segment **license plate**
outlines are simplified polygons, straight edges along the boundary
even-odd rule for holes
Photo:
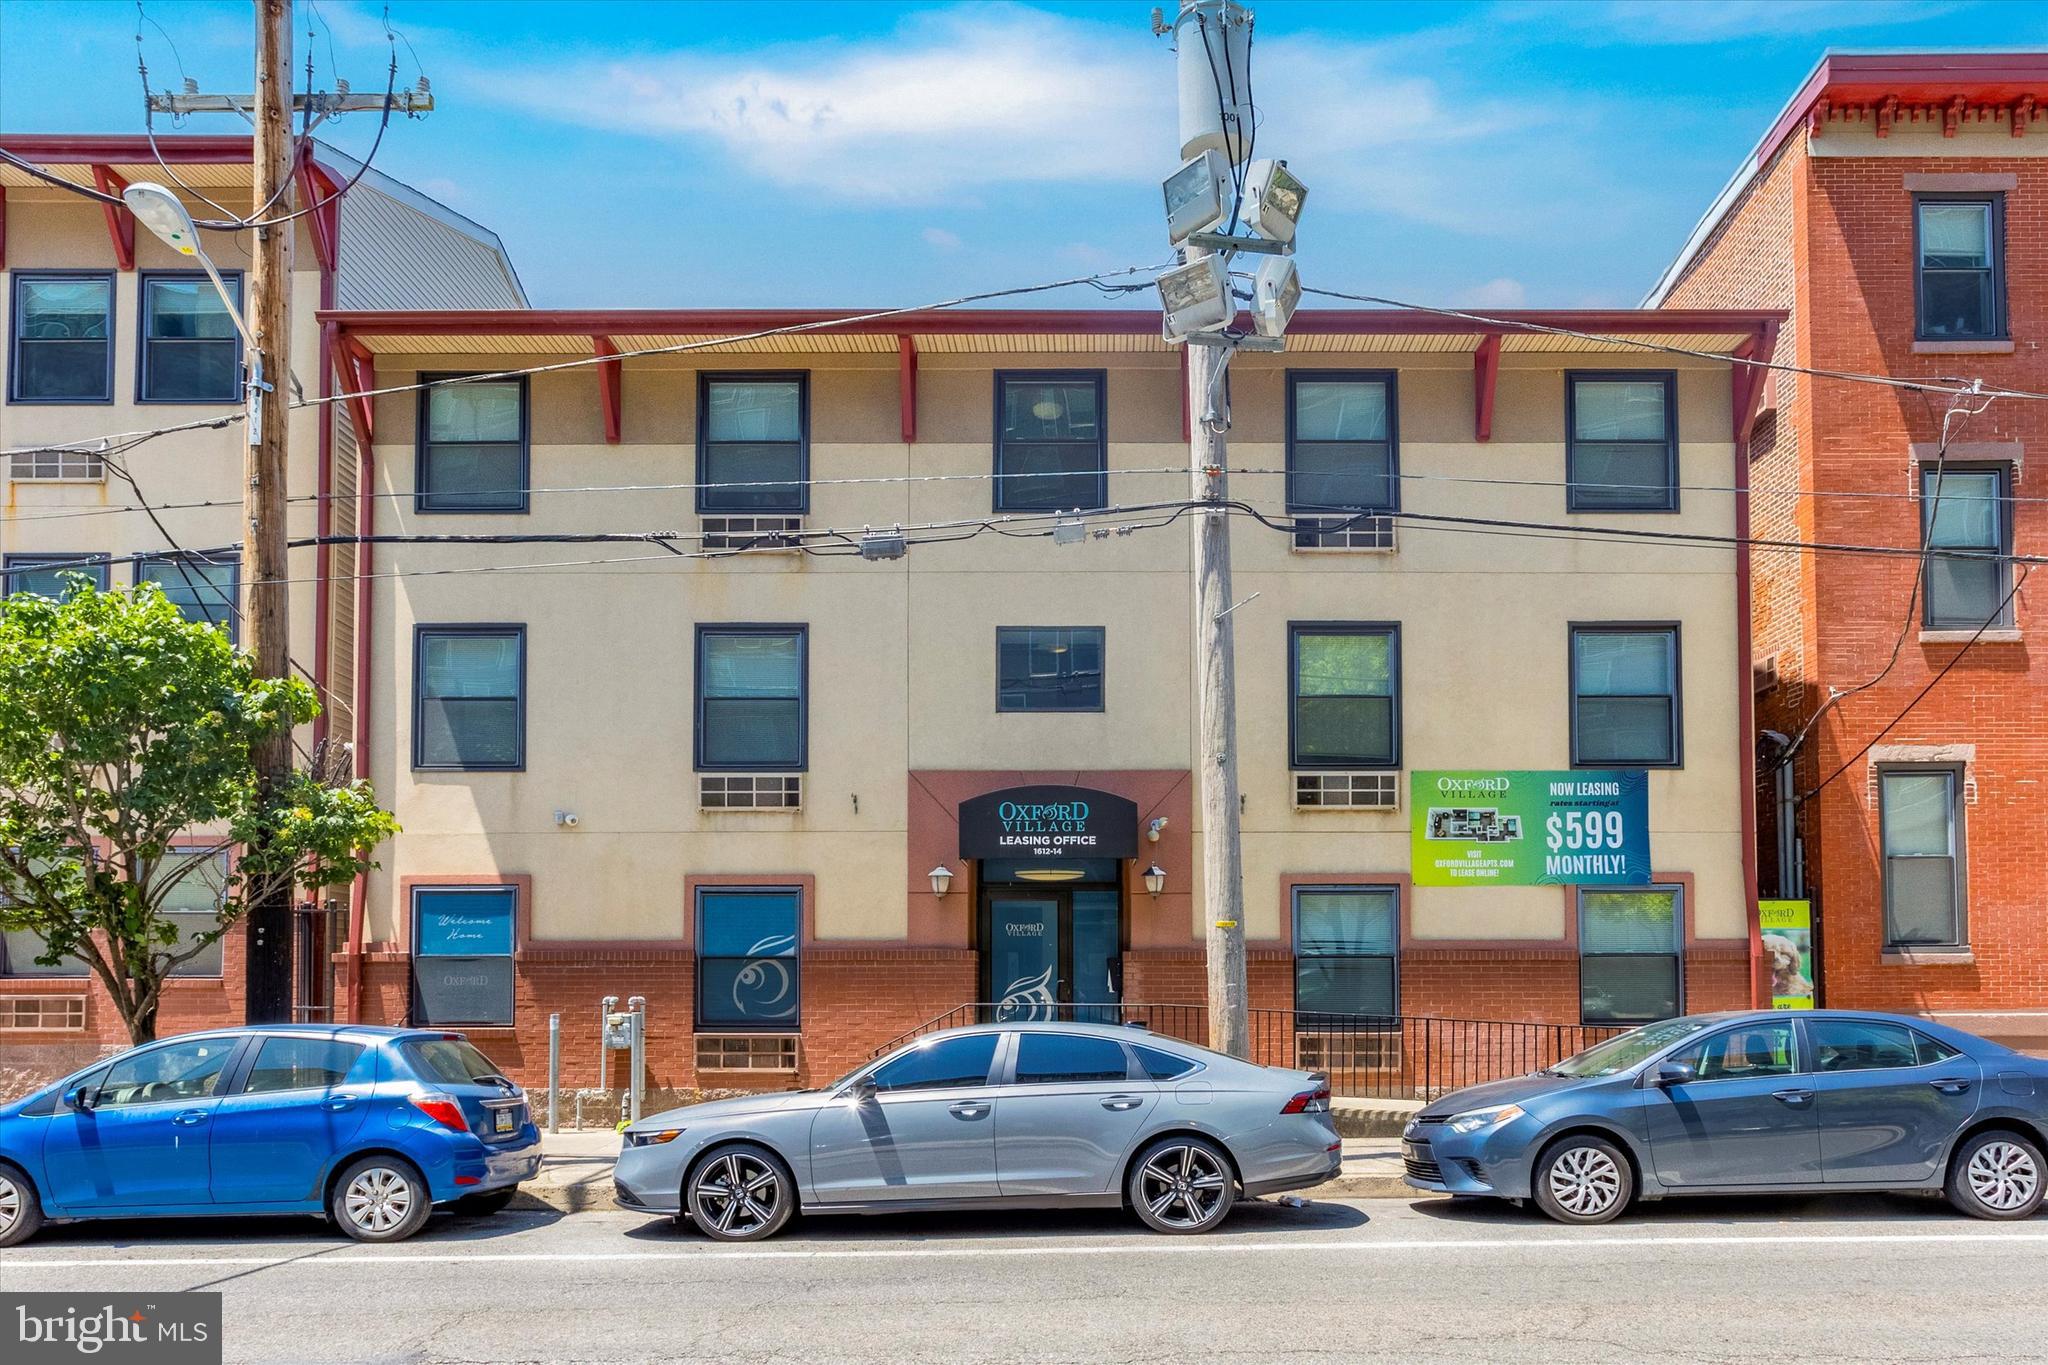
[[[501,1134],[513,1132],[517,1127],[517,1115],[515,1110],[510,1108],[502,1108],[494,1111],[494,1132]]]

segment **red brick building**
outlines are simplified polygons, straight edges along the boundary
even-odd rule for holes
[[[2048,401],[1974,397],[1782,372],[1770,381],[1749,443],[1754,535],[1779,540],[1893,548],[1891,555],[1756,549],[1753,619],[1763,894],[1813,899],[1823,1002],[1930,1014],[2028,1047],[2048,1046],[2048,883],[2039,796],[2048,756],[2048,669],[2032,656],[2048,617],[2022,562],[2048,535],[2048,495],[2031,465],[2048,449]],[[1789,312],[1774,358],[1809,369],[2041,393],[2048,384],[2048,53],[1831,55],[1823,59],[1704,218],[1646,302],[1657,307],[1769,307]]]

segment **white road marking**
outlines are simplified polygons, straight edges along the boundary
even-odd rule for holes
[[[1047,1256],[1220,1255],[1278,1253],[1419,1253],[1451,1251],[1544,1249],[1582,1252],[1590,1248],[1826,1246],[1839,1245],[1940,1246],[2048,1243],[2048,1232],[2014,1232],[1766,1235],[1630,1236],[1573,1236],[1397,1242],[1333,1241],[1236,1242],[1225,1240],[1189,1243],[973,1247],[722,1249],[630,1252],[386,1252],[308,1253],[295,1249],[268,1256],[23,1258],[17,1255],[0,1257],[0,1266],[8,1270],[273,1265],[280,1269],[450,1263],[602,1263],[688,1261],[948,1259]]]

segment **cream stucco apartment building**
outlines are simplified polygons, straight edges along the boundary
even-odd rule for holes
[[[205,276],[130,219],[9,165],[0,167],[0,322],[9,367],[0,396],[0,450],[7,450],[4,513],[0,513],[0,565],[6,591],[55,589],[62,564],[116,588],[153,580],[193,613],[236,629],[243,441],[239,427],[180,431],[103,455],[41,447],[189,423],[239,412],[238,348],[230,322]],[[324,306],[522,307],[526,299],[497,236],[422,194],[322,143],[309,143],[296,169],[303,201],[325,206],[299,220],[294,237],[292,380],[307,397],[335,391],[316,313]],[[142,137],[5,135],[0,147],[64,179],[115,193],[130,181],[184,182],[194,217],[218,216],[198,195],[246,213],[250,178],[248,137],[161,137],[162,165]],[[0,952],[0,1049],[124,1037],[118,1019],[71,968],[38,968],[27,936],[9,935]],[[299,741],[308,750],[330,733],[347,742],[353,698],[345,685],[349,647],[322,624],[329,593],[314,581],[321,572],[348,575],[348,549],[323,552],[309,543],[291,553],[293,662],[320,682],[326,716]],[[308,543],[330,526],[319,491],[352,489],[348,430],[307,406],[292,416],[289,534]],[[232,935],[168,989],[161,1025],[170,1032],[241,1015],[240,942]],[[322,998],[327,974],[314,968],[326,933],[318,917],[302,918],[302,998]],[[232,291],[241,291],[247,245],[234,233],[206,233],[206,246]],[[191,924],[210,923],[203,878],[192,880]],[[161,530],[139,507],[157,506]]]
[[[532,310],[503,304],[349,305],[300,310],[304,355],[323,347],[347,390],[399,390],[336,405],[298,454],[309,485],[330,490],[331,575],[306,618],[333,703],[328,724],[405,826],[358,888],[333,946],[333,1010],[349,1018],[463,1026],[524,1079],[545,1068],[548,1015],[561,1014],[571,1084],[595,1079],[599,1001],[645,998],[652,1082],[671,1087],[824,1079],[892,1037],[957,1007],[1200,1003],[1204,977],[1194,765],[1187,431],[1181,363],[1148,311],[942,311],[852,323],[815,313]],[[1742,442],[1758,389],[1720,357],[1768,347],[1774,313],[1671,310],[1511,314],[1495,326],[1401,311],[1299,313],[1285,354],[1239,356],[1231,380],[1242,828],[1253,1007],[1284,1019],[1408,1014],[1580,1024],[1750,1003],[1754,893]],[[1563,775],[1644,772],[1649,858],[1631,885],[1415,885],[1416,826],[1441,816],[1480,844],[1504,825],[1468,796],[1414,798],[1415,773]],[[119,495],[119,489],[16,484],[9,510]],[[448,378],[542,367],[545,371],[455,385]]]

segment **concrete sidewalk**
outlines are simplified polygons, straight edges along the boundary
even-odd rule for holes
[[[543,1134],[543,1162],[537,1177],[523,1184],[515,1208],[550,1209],[566,1213],[616,1209],[610,1174],[621,1144],[618,1134],[604,1129]],[[1398,1131],[1371,1136],[1350,1136],[1351,1127],[1372,1125],[1383,1128],[1397,1115],[1401,1123],[1416,1105],[1403,1109],[1380,1109],[1408,1102],[1371,1101],[1372,1111],[1336,1109],[1343,1138],[1342,1175],[1329,1183],[1294,1193],[1309,1199],[1432,1198],[1403,1184]],[[1339,1100],[1338,1106],[1361,1104]]]

